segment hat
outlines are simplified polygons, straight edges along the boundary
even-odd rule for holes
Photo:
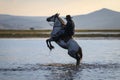
[[[73,18],[69,15],[66,15],[66,18],[64,19],[70,19]]]

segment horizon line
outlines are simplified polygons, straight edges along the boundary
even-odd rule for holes
[[[6,14],[3,13],[0,13],[0,15],[15,16],[28,17],[46,17],[50,15],[45,15],[47,16],[43,15],[45,16],[39,15],[21,15],[11,14],[7,13],[9,14],[4,13]],[[108,8],[100,8],[102,9],[95,10],[84,14],[80,14],[72,15],[72,16],[85,15],[98,11],[105,9],[108,10],[120,13],[120,11],[113,10]],[[62,16],[60,17],[64,17],[66,16]]]

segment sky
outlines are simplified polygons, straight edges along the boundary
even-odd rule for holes
[[[12,15],[29,16],[47,16],[52,15],[56,13],[60,13],[63,16],[68,15],[66,14],[75,15],[80,15],[89,13],[103,8],[106,8],[120,12],[120,0],[0,0],[0,14],[8,14]]]

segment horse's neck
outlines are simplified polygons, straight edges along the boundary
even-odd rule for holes
[[[54,27],[51,33],[51,37],[54,37],[61,29],[61,27]]]
[[[56,18],[54,23],[54,27],[62,27],[62,25],[59,19],[60,18]]]
[[[51,33],[51,37],[54,37],[62,28],[61,22],[60,22],[58,18],[57,17],[54,23],[53,29]]]
[[[61,19],[63,18],[58,17],[55,19],[54,26],[55,27],[59,27],[63,28],[65,26],[65,22]]]
[[[65,26],[65,22],[61,19],[63,18],[58,17],[58,19],[61,23],[62,26]]]

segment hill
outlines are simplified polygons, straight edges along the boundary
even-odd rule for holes
[[[105,8],[102,9],[91,13],[85,15],[81,15],[75,16],[73,18],[75,22],[77,28],[86,29],[120,29],[120,12],[113,11]]]
[[[81,15],[73,16],[73,20],[74,20],[76,27],[76,29],[120,29],[120,12],[118,12],[108,9],[104,8],[90,13],[89,14]],[[52,28],[48,23],[46,20],[47,17],[37,16],[39,17],[21,16],[5,15],[1,14],[0,17],[0,29],[14,29],[21,30],[19,29],[25,30],[29,30],[31,28],[38,29],[36,30],[41,29],[52,29]]]
[[[27,30],[31,28],[40,29],[44,29],[48,28],[49,25],[47,21],[46,22],[46,17],[32,17],[28,16],[30,17],[24,16],[19,16],[5,15],[0,15],[0,29],[17,29],[17,30],[21,29],[26,30],[27,28]]]

